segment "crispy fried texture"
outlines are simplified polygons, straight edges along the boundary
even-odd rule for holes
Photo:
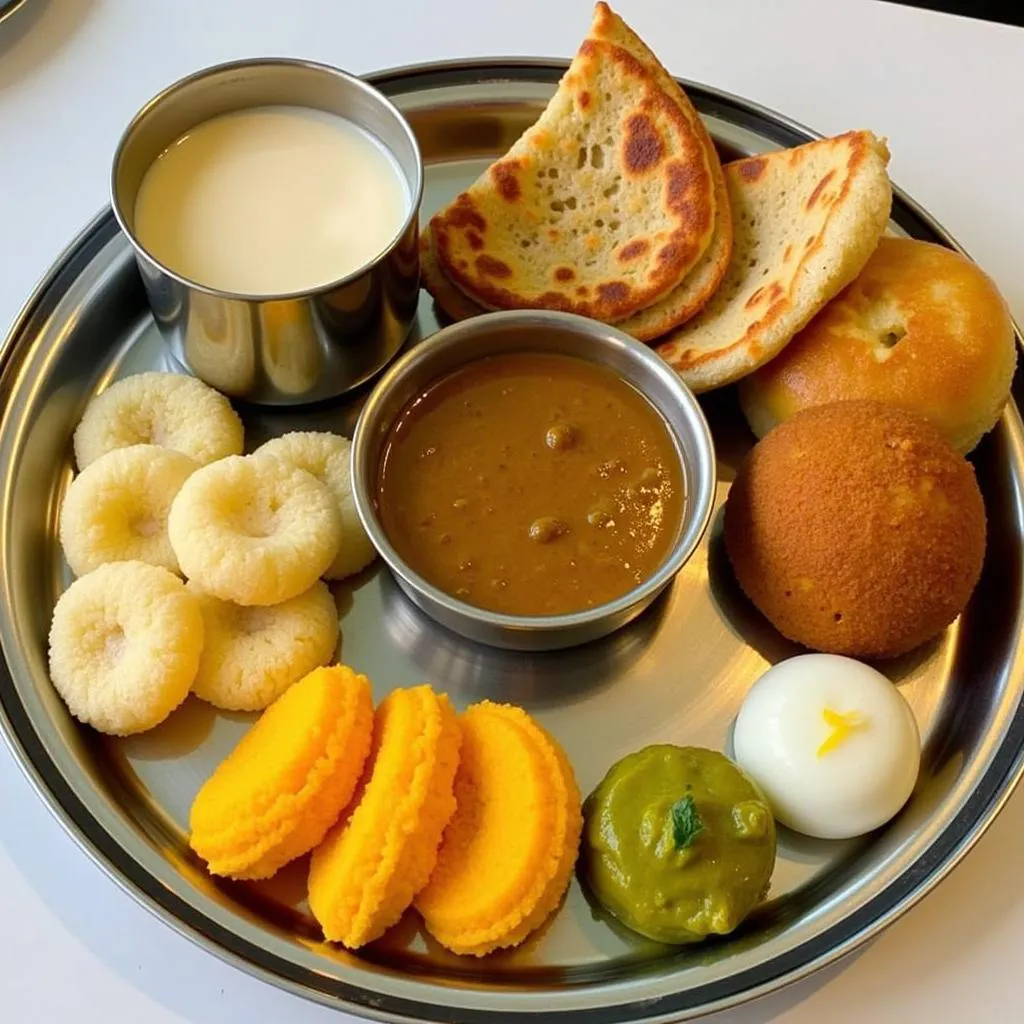
[[[190,812],[191,846],[208,864],[211,873],[242,879],[268,878],[282,866],[316,846],[352,799],[371,744],[373,713],[369,680],[343,665],[317,669],[286,691],[262,716],[198,792]]]
[[[992,280],[968,258],[942,246],[908,238],[884,237],[857,279],[827,305],[774,360],[741,382],[739,392],[743,411],[758,437],[802,408],[848,399],[870,399],[907,408],[931,419],[960,453],[967,453],[996,424],[1008,399],[1016,361],[1016,347],[1009,309]]]
[[[742,589],[782,634],[813,649],[860,657],[889,657],[903,653],[938,635],[964,608],[980,576],[986,541],[985,509],[973,470],[928,420],[895,407],[868,401],[851,401],[805,409],[767,435],[751,452],[732,485],[725,511],[725,547]]]
[[[479,955],[520,943],[552,913],[563,897],[577,856],[582,824],[579,794],[570,765],[556,742],[521,708],[484,702],[470,707],[462,717],[463,749],[455,786],[457,810],[446,831],[435,871],[427,887],[418,896],[415,903],[433,937],[455,953]]]
[[[419,242],[421,275],[422,285],[432,297],[440,312],[451,321],[460,321],[488,312],[472,300],[446,277],[437,259],[431,227],[429,223],[421,233]]]
[[[378,707],[374,721],[373,751],[365,771],[360,795],[347,819],[339,823],[313,853],[309,877],[309,906],[327,938],[354,950],[375,939],[398,920],[433,873],[443,831],[455,809],[453,781],[458,764],[461,730],[446,695],[436,695],[428,685],[393,691]]]

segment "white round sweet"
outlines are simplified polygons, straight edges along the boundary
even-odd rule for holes
[[[920,738],[913,712],[894,685],[882,674],[857,660],[829,654],[807,654],[781,662],[765,672],[749,692],[736,721],[733,740],[735,760],[761,785],[778,821],[796,831],[819,838],[842,839],[867,833],[889,821],[904,805],[914,788],[920,763]]]

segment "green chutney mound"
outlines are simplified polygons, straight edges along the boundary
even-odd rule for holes
[[[598,902],[626,927],[656,941],[672,944],[698,942],[712,934],[723,935],[732,932],[767,894],[776,854],[776,828],[768,803],[756,784],[725,755],[709,749],[658,744],[630,754],[613,765],[584,805],[583,844],[579,864],[580,875]]]

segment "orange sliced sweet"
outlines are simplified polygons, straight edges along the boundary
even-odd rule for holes
[[[379,706],[375,715],[372,755],[364,774],[362,793],[346,821],[340,822],[313,853],[309,878],[309,904],[327,939],[355,949],[375,939],[398,920],[433,872],[443,831],[455,808],[453,782],[459,758],[460,728],[446,696],[437,694],[427,685],[393,691]]]
[[[480,955],[520,943],[556,909],[567,889],[578,851],[582,826],[580,796],[569,761],[555,740],[521,708],[484,702],[471,706],[460,719],[464,741],[455,786],[457,810],[447,828],[432,878],[414,902],[430,933],[447,948],[458,954]]]
[[[372,743],[373,716],[371,688],[367,678],[342,665],[315,669],[271,704],[226,760],[221,763],[196,796],[190,812],[191,846],[207,863],[211,873],[241,879],[269,878],[284,864],[315,848],[351,801]]]

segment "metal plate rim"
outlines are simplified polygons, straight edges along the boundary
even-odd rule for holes
[[[624,1018],[607,1014],[641,1010],[633,1019],[651,1024],[682,1020],[735,1007],[788,986],[823,969],[871,940],[928,894],[962,861],[998,815],[1024,776],[1024,709],[1018,705],[994,760],[957,816],[974,820],[961,834],[953,821],[920,860],[857,912],[869,922],[850,931],[851,915],[821,935],[775,960],[797,960],[795,967],[781,966],[762,981],[703,1003],[668,1009],[671,993],[659,998],[655,1014],[645,1013],[636,1004],[616,1003],[601,1008],[560,1011],[546,1015],[550,1020],[608,1022]],[[29,751],[4,702],[0,686],[0,734],[23,774],[62,828],[98,867],[141,906],[198,946],[251,975],[300,996],[378,1020],[413,1023],[424,1020],[421,1010],[447,1011],[447,1015],[433,1019],[476,1024],[492,1020],[495,1011],[447,1008],[390,996],[378,996],[361,989],[345,993],[303,983],[250,954],[262,954],[279,967],[287,963],[235,935],[236,949],[214,936],[222,927],[189,906],[184,914],[168,905],[178,897],[156,896],[110,853],[59,797],[52,779],[48,780]],[[17,315],[0,346],[0,375],[4,370],[13,348],[62,276],[91,243],[111,241],[117,224],[108,206],[100,211],[61,253]],[[468,80],[523,71],[562,73],[569,62],[545,58],[494,58],[430,62],[403,66],[364,76],[371,84],[386,88],[416,77],[448,73],[464,74]],[[688,87],[809,140],[822,135],[759,104],[702,84],[679,79]],[[894,187],[894,196],[951,248],[965,252],[938,221],[900,188]],[[901,895],[890,896],[910,874],[917,875],[923,872]],[[1015,406],[1010,405],[1015,431],[1024,431]],[[845,939],[829,943],[830,932],[849,931]],[[499,1011],[507,1016],[534,1016],[527,1010]],[[872,919],[872,907],[880,902],[890,904]],[[815,945],[824,948],[805,957],[802,951]],[[74,807],[78,798],[70,791],[66,799]],[[935,857],[937,846],[948,847]]]
[[[0,2],[0,22],[4,21],[12,16],[26,4],[27,0],[6,0],[6,2]]]

